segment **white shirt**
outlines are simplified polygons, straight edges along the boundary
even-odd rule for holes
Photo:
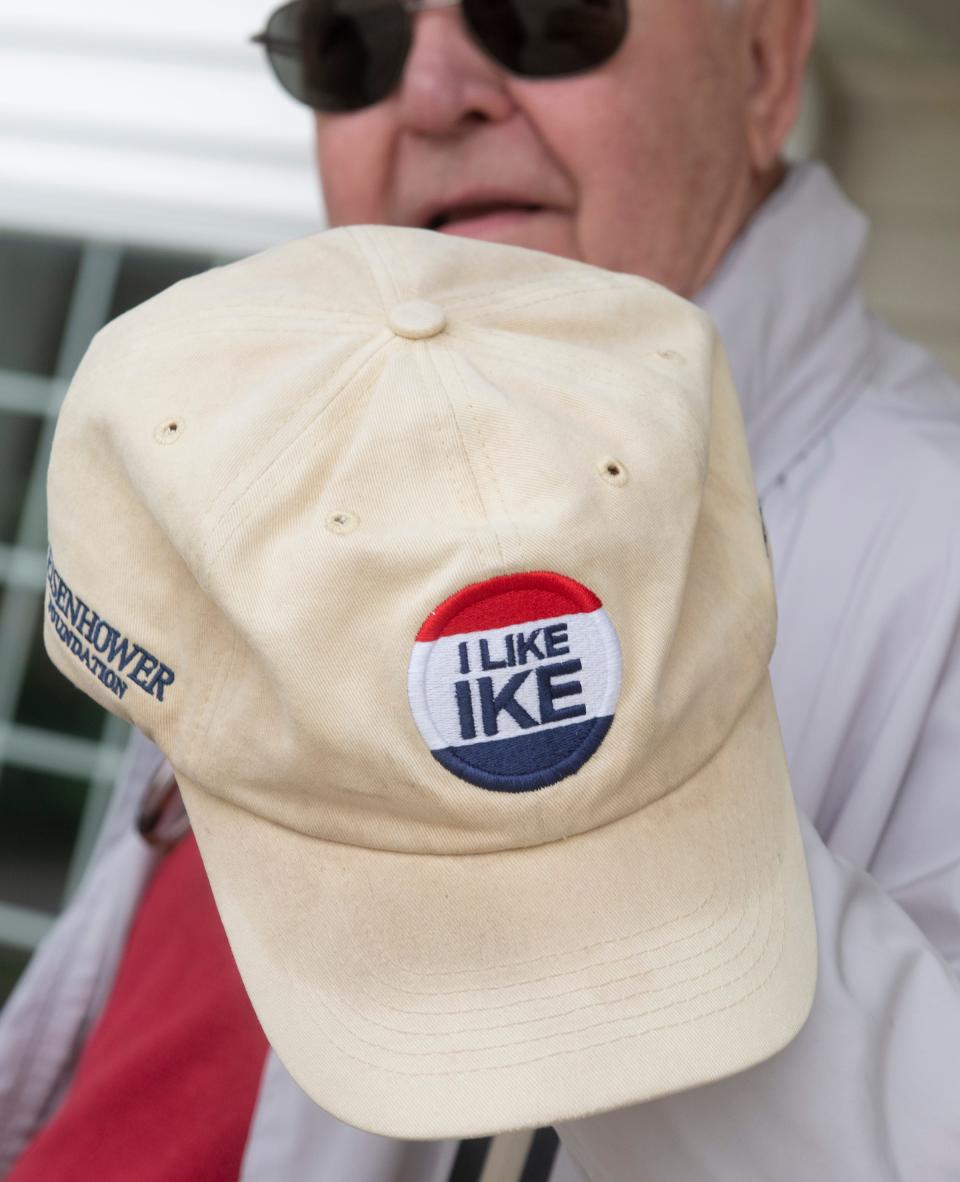
[[[857,281],[868,228],[820,165],[797,167],[747,227],[698,301],[716,320],[734,371],[771,548],[778,594],[779,630],[771,671],[813,889],[820,958],[817,993],[808,1023],[791,1045],[765,1063],[719,1083],[557,1128],[591,1182],[941,1182],[960,1179],[960,761],[960,390],[923,351],[897,338],[865,311]]]
[[[565,1144],[551,1182],[827,1182],[960,1181],[960,765],[960,513],[960,391],[923,352],[893,336],[864,310],[856,279],[867,228],[820,165],[797,166],[734,244],[700,301],[720,325],[736,378],[774,560],[781,623],[772,672],[814,893],[820,949],[818,988],[810,1018],[798,1037],[774,1058],[731,1079],[646,1104],[557,1127]],[[82,887],[42,945],[0,1017],[0,1175],[55,1108],[71,1078],[77,1050],[108,995],[132,913],[157,858],[131,827],[139,796],[161,756],[142,738],[133,747]],[[241,1182],[446,1182],[457,1142],[396,1142],[351,1128],[313,1105],[270,1053],[241,1171]]]

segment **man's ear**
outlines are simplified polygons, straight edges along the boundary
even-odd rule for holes
[[[744,100],[745,128],[747,146],[755,173],[766,173],[773,167],[797,116],[802,96],[804,75],[816,28],[816,0],[743,0],[738,17]]]

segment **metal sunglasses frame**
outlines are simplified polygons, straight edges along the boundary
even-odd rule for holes
[[[398,5],[406,12],[413,13],[460,6],[464,0],[387,0],[384,4],[369,5],[373,7],[386,6],[387,3]],[[268,48],[275,48],[295,51],[299,49],[299,42],[280,39],[271,37],[266,28],[250,36],[249,41],[255,44],[262,45]],[[303,0],[292,0],[294,4]],[[285,8],[293,4],[280,6]]]

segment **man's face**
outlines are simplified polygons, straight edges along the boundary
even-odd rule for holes
[[[713,0],[634,0],[627,40],[611,60],[592,72],[565,79],[528,81],[508,75],[470,40],[457,7],[417,14],[414,40],[400,87],[383,102],[354,114],[317,116],[316,142],[330,224],[381,223],[424,227],[534,248],[613,269],[647,276],[689,296],[705,282],[749,212],[757,182],[744,129],[748,62],[738,13]]]

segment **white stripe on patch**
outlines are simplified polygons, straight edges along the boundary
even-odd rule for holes
[[[413,714],[419,730],[432,751],[536,733],[613,714],[619,694],[621,675],[621,652],[615,631],[604,609],[588,613],[578,613],[441,638],[433,642],[415,642],[409,668],[408,689]],[[497,733],[489,735],[483,729],[479,697],[478,678],[492,678],[491,693],[499,693],[512,676],[530,671],[512,700],[539,724],[534,728],[520,726],[506,710],[496,714]],[[554,704],[557,711],[583,704],[585,711],[576,717],[541,723],[536,668],[577,660],[581,662],[582,669],[556,676],[552,684],[560,689],[572,682],[580,682],[581,693],[557,697]],[[476,736],[463,738],[457,702],[456,682],[469,682]],[[491,661],[509,659],[508,637],[513,637],[515,665],[500,669],[482,669],[480,641],[484,641]],[[566,641],[554,646],[555,655],[548,655],[543,630],[560,624],[566,627]],[[529,641],[533,633],[535,649],[528,648],[521,664],[517,654],[519,634]],[[469,672],[462,672],[461,644],[466,644]]]

